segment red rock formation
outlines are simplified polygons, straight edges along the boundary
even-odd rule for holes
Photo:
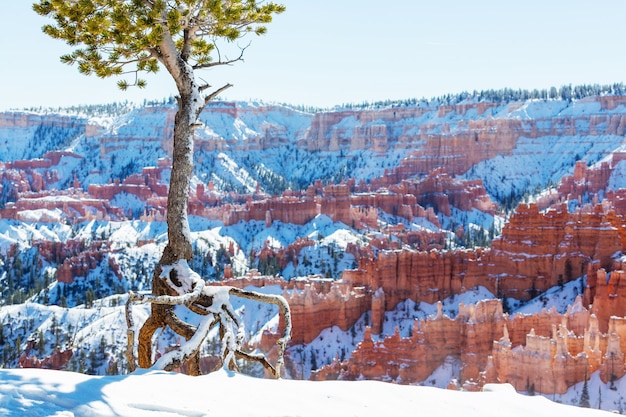
[[[88,187],[88,193],[96,198],[109,201],[113,199],[117,195],[123,192],[136,196],[141,200],[146,201],[152,194],[150,188],[144,185],[126,184],[120,184],[118,180],[112,183],[106,184],[90,184]]]
[[[8,162],[0,167],[0,172],[5,179],[5,183],[9,183],[12,188],[9,193],[21,194],[29,192],[41,192],[47,188],[49,184],[58,181],[58,175],[55,169],[50,169],[58,165],[62,157],[67,157],[83,159],[83,157],[71,152],[52,151],[46,153],[43,158],[28,160],[17,160],[12,162]],[[17,198],[14,194],[13,198]]]
[[[378,209],[372,206],[352,205],[350,208],[351,226],[357,229],[367,229],[365,228],[377,229],[378,225]]]
[[[532,330],[527,336],[525,345],[513,350],[506,336],[498,343],[494,343],[494,361],[498,374],[498,381],[510,383],[519,391],[535,391],[546,394],[557,393],[562,394],[566,392],[568,387],[584,379],[585,373],[589,371],[589,361],[587,356],[574,356],[568,351],[567,340],[567,328],[562,328],[552,337],[537,336]]]
[[[409,220],[413,220],[413,208],[418,205],[415,195],[410,195],[398,193],[393,193],[386,190],[379,190],[378,192],[374,192],[354,194],[350,197],[350,204],[354,206],[381,209],[385,212],[403,217]]]
[[[84,128],[86,125],[86,120],[74,116],[55,114],[44,114],[46,115],[24,112],[4,112],[0,114],[0,128],[30,128],[40,126],[53,126],[59,128]]]
[[[257,271],[252,271],[243,277],[210,283],[213,285],[228,285],[243,288],[250,286],[260,287],[274,285],[280,286],[283,290],[283,295],[290,305],[292,317],[292,344],[298,344],[309,343],[317,337],[321,331],[329,327],[337,326],[346,332],[366,311],[373,311],[371,321],[381,329],[384,311],[381,307],[384,296],[381,292],[373,293],[362,287],[354,287],[348,283],[315,276],[296,278],[286,281],[280,278],[260,275]]]
[[[609,318],[614,317],[626,317],[626,303],[623,301],[626,300],[626,273],[622,270],[615,270],[607,274],[604,269],[599,269],[588,278],[588,283],[589,291],[593,293],[593,303],[591,307],[591,312],[601,319],[599,322],[599,330],[607,333],[609,325]]]
[[[478,285],[485,285],[489,288],[493,288],[493,284],[485,273],[487,259],[484,255],[490,252],[483,250],[469,251],[465,250],[455,251],[441,251],[433,250],[429,252],[412,250],[379,251],[376,258],[371,250],[357,248],[353,245],[349,245],[347,251],[353,254],[360,264],[357,270],[345,270],[342,276],[343,280],[357,286],[365,285],[374,291],[379,288],[383,289],[385,293],[386,310],[392,310],[399,302],[408,298],[418,301],[433,303],[454,294],[463,292]]]
[[[57,209],[62,211],[66,217],[77,221],[95,219],[124,219],[125,217],[122,210],[116,207],[112,207],[107,200],[95,199],[80,192],[75,190],[68,190],[33,194],[31,195],[23,194],[14,204],[14,209],[17,217],[19,212],[25,211],[46,209],[51,210]]]
[[[609,382],[625,375],[624,353],[626,349],[626,319],[621,309],[626,303],[626,292],[621,284],[624,272],[612,271],[613,278],[606,279],[603,270],[597,270],[601,261],[595,261],[588,267],[597,275],[589,277],[585,298],[592,299],[592,307],[587,311],[580,297],[564,314],[544,310],[538,314],[509,316],[503,313],[499,300],[487,300],[471,306],[460,305],[458,317],[451,319],[443,315],[440,307],[436,317],[415,321],[411,337],[402,339],[397,333],[379,342],[367,335],[348,361],[334,363],[313,374],[314,379],[357,379],[361,377],[407,383],[422,382],[450,357],[458,359],[461,364],[461,385],[466,389],[478,389],[486,382],[509,382],[519,390],[533,390],[544,393],[563,393],[568,387],[599,369],[603,381]],[[360,283],[356,285],[346,280],[337,282],[319,278],[297,279],[287,282],[254,274],[228,281],[227,285],[247,286],[280,285],[292,309],[293,325],[293,344],[309,343],[324,329],[335,325],[346,331],[367,311],[371,311],[372,333],[381,333],[384,312],[394,305],[393,296],[398,297],[397,288],[404,288],[400,280],[388,295],[385,272],[380,274],[380,282]],[[268,333],[264,338],[270,346],[277,335]],[[622,318],[607,316],[618,313]],[[612,265],[616,268],[623,265],[619,262]],[[606,330],[599,328],[604,321]]]
[[[626,319],[613,318],[608,333],[599,332],[597,319],[584,308],[580,297],[565,315],[545,311],[538,315],[509,317],[503,313],[498,300],[483,301],[474,306],[460,306],[459,314],[454,320],[442,315],[440,306],[437,315],[424,321],[416,320],[411,337],[402,338],[397,332],[381,341],[373,341],[369,330],[349,359],[343,362],[336,361],[312,374],[312,380],[341,379],[353,380],[362,378],[407,383],[424,382],[449,356],[458,359],[462,366],[460,373],[463,387],[477,389],[487,382],[511,383],[518,391],[532,390],[546,394],[563,393],[571,386],[597,370],[601,370],[601,378],[605,383],[622,377],[626,372],[623,353],[626,346]],[[517,333],[528,325],[530,319],[543,331],[536,331],[534,327],[524,332],[524,341],[515,343],[508,330],[515,329]],[[577,333],[567,326],[579,327],[582,320],[589,325]]]
[[[57,281],[62,283],[71,284],[76,277],[86,277],[91,270],[94,270],[103,259],[106,254],[106,252],[98,250],[99,251],[90,251],[82,252],[75,256],[65,259],[62,264],[59,265],[57,269]]]
[[[57,275],[57,281],[69,284],[73,282],[76,277],[83,277],[87,276],[89,272],[97,267],[110,252],[109,242],[101,241],[94,241],[88,244],[81,240],[69,240],[64,242],[38,241],[33,241],[32,245],[37,248],[41,259],[52,264],[58,264]],[[120,279],[122,275],[119,266],[115,260],[109,257],[108,260],[108,265],[111,271]]]
[[[605,96],[600,96],[595,99],[599,101],[603,110],[613,110],[622,105],[626,105],[626,97],[622,96],[616,96],[609,95]]]
[[[263,275],[256,270],[251,270],[243,276],[231,279],[227,279],[217,282],[211,282],[210,285],[225,285],[232,286],[243,289],[243,288],[251,286],[262,288],[268,286],[279,286],[284,289],[291,285],[293,289],[294,283],[289,282],[280,277]]]
[[[490,107],[496,107],[498,103],[488,103],[482,102],[436,108],[420,107],[394,107],[371,110],[344,110],[333,112],[316,113],[312,119],[310,128],[304,134],[298,145],[310,151],[323,150],[358,150],[365,149],[377,152],[384,152],[391,147],[400,148],[410,148],[426,140],[426,147],[435,146],[438,141],[441,148],[448,146],[441,143],[442,135],[438,136],[432,133],[429,128],[415,129],[415,125],[405,122],[418,119],[426,113],[438,110],[441,115],[452,112],[463,115],[472,110],[481,115]],[[468,149],[459,152],[451,147],[449,155],[460,155]],[[393,124],[398,120],[405,120],[403,124]],[[435,135],[433,143],[428,139]],[[429,172],[428,167],[420,172]],[[391,126],[396,127],[392,134]]]
[[[626,216],[626,189],[607,189],[610,178],[616,165],[626,159],[626,152],[618,152],[612,153],[610,162],[603,162],[588,168],[584,161],[578,161],[575,166],[574,174],[570,176],[564,176],[561,180],[556,191],[540,197],[537,202],[540,209],[545,209],[549,207],[555,207],[568,200],[576,200],[581,204],[583,200],[591,200],[595,206],[600,201],[606,211],[613,210],[619,215]],[[581,207],[581,211],[589,211],[594,209],[588,204]]]
[[[80,159],[84,159],[84,157],[80,155],[70,151],[49,151],[44,154],[43,159],[46,160],[50,160],[52,166],[56,166],[60,164],[62,158],[66,157],[69,158]]]
[[[481,180],[461,180],[455,179],[448,175],[444,169],[435,169],[424,178],[418,181],[404,181],[398,186],[397,190],[402,193],[417,196],[418,203],[423,206],[431,206],[435,208],[435,211],[450,216],[450,207],[454,207],[462,211],[470,211],[474,208],[487,213],[494,214],[496,209],[496,204],[492,202],[485,189]]]
[[[17,198],[18,194],[31,191],[31,187],[28,178],[27,174],[23,171],[18,170],[14,169],[3,169],[0,173],[0,181],[7,186],[3,186],[4,192],[7,195],[12,199]]]
[[[460,306],[460,315],[454,320],[442,314],[440,304],[436,316],[427,320],[416,320],[410,338],[401,338],[398,332],[379,342],[374,342],[368,329],[363,340],[352,354],[349,360],[342,363],[336,362],[313,374],[312,379],[327,379],[328,374],[339,375],[343,379],[353,380],[361,378],[393,381],[405,384],[424,381],[449,357],[459,357],[464,365],[462,372],[464,379],[469,381],[478,380],[480,371],[487,367],[487,359],[492,349],[492,341],[494,337],[499,338],[502,332],[502,324],[505,319],[500,302],[496,300],[488,300],[473,306]]]
[[[313,200],[301,199],[294,197],[280,197],[274,199],[257,202],[252,202],[246,205],[246,209],[250,214],[250,219],[255,219],[269,221],[270,225],[274,221],[280,221],[284,223],[289,223],[302,225],[307,223],[320,213],[317,203]]]
[[[334,220],[338,221],[350,226],[352,222],[350,209],[351,203],[350,190],[347,184],[341,184],[337,185],[331,185],[324,187],[324,198],[319,198],[320,204],[320,213],[327,215]]]
[[[47,221],[54,222],[59,221],[59,216],[42,213],[42,209],[62,211],[62,217],[75,220],[98,219],[117,219],[125,218],[121,210],[110,206],[108,202],[101,199],[95,199],[78,189],[72,188],[65,190],[48,190],[48,185],[59,180],[56,170],[50,168],[59,163],[60,159],[66,157],[83,158],[70,152],[49,152],[41,159],[15,162],[0,166],[0,181],[8,187],[1,185],[2,191],[9,201],[0,212],[1,217],[29,221],[33,220],[33,214],[28,212],[35,212],[36,221]],[[46,169],[42,172],[36,170],[42,168]]]
[[[32,353],[35,348],[36,341],[30,338],[27,342],[25,350],[20,356],[18,360],[18,364],[20,368],[36,368],[58,370],[63,370],[66,366],[73,355],[73,349],[62,349],[57,346],[51,355],[40,359]]]
[[[575,305],[579,316],[585,316],[590,325],[581,332],[574,332],[563,322],[567,315],[563,317],[560,325],[553,321],[551,335],[542,335],[532,329],[528,332],[524,346],[517,346],[509,339],[507,331],[499,341],[494,341],[493,357],[498,376],[498,381],[512,383],[517,390],[529,390],[530,386],[539,392],[547,394],[555,393],[564,394],[571,385],[581,381],[596,370],[600,370],[601,379],[605,382],[622,377],[626,371],[623,352],[626,347],[626,318],[611,318],[611,325],[606,333],[599,331],[597,318],[585,310],[581,311],[580,299]],[[516,327],[515,319],[508,326]]]
[[[46,169],[52,167],[52,161],[48,159],[35,159],[31,160],[18,160],[6,163],[6,167],[9,169],[19,169],[23,170],[30,169],[36,169],[41,168]]]
[[[117,179],[108,184],[90,184],[88,187],[88,193],[98,199],[110,201],[117,195],[123,192],[133,195],[145,202],[153,196],[166,197],[168,188],[166,184],[161,183],[161,173],[164,168],[150,167],[142,168],[142,174],[133,174],[124,179],[121,184]]]
[[[359,264],[357,270],[344,271],[342,279],[356,286],[365,285],[374,290],[381,288],[385,291],[387,310],[391,309],[399,302],[407,298],[432,303],[451,295],[481,285],[498,295],[526,300],[556,285],[563,284],[584,273],[586,265],[595,260],[607,268],[611,268],[613,254],[626,248],[626,243],[623,239],[625,226],[621,217],[611,213],[604,213],[599,205],[596,212],[587,214],[569,214],[564,207],[541,214],[534,205],[521,205],[504,228],[501,236],[492,242],[492,248],[472,250],[440,251],[393,250],[379,251],[375,257],[373,249],[349,245],[347,251],[355,256]]]
[[[293,324],[292,344],[310,343],[325,328],[337,326],[346,332],[364,312],[372,308],[372,297],[364,288],[357,288],[338,282],[327,281],[326,285],[330,289],[319,291],[315,287],[325,282],[314,283],[308,281],[294,284],[298,291],[292,291],[283,294],[290,305]]]
[[[568,200],[576,200],[587,194],[595,195],[601,190],[606,190],[612,170],[612,166],[608,162],[604,162],[596,169],[589,169],[584,161],[577,161],[575,166],[574,175],[570,176],[564,176],[561,181],[558,187],[558,191],[559,195],[564,197]]]
[[[478,115],[483,114],[487,109],[497,107],[498,105],[497,103],[487,102],[481,102],[477,103],[473,103],[450,105],[443,105],[439,106],[438,116],[443,117],[449,113],[453,112],[459,115],[466,115],[468,111],[475,110]]]
[[[569,214],[563,205],[557,210],[551,210],[539,215],[535,205],[526,206],[522,205],[503,230],[501,237],[492,243],[492,260],[496,269],[508,272],[501,283],[507,287],[513,286],[516,279],[526,277],[535,277],[526,290],[533,292],[537,290],[543,291],[561,282],[565,282],[584,273],[586,264],[596,259],[605,267],[610,267],[612,262],[611,255],[624,249],[626,243],[623,239],[624,220],[612,212],[604,213],[601,206],[596,206],[594,213],[585,213]],[[518,290],[523,288],[518,285]]]

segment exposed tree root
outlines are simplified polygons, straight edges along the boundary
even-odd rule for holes
[[[136,327],[132,313],[132,305],[149,303],[153,306],[167,306],[167,308],[153,308],[151,314],[141,328],[137,343],[137,349],[140,367],[164,370],[173,370],[185,364],[189,365],[189,374],[196,375],[200,374],[199,361],[199,350],[212,328],[218,325],[221,344],[221,354],[224,368],[236,369],[235,357],[260,363],[274,377],[279,378],[284,361],[284,351],[290,339],[292,326],[290,310],[285,297],[242,290],[235,287],[206,286],[203,280],[191,270],[185,261],[181,261],[165,268],[161,275],[176,295],[164,295],[142,294],[130,292],[126,307],[126,319],[128,328],[126,357],[131,371],[135,370],[137,366],[135,355],[135,335]],[[246,353],[241,350],[244,332],[243,325],[229,302],[232,296],[277,305],[285,326],[278,342],[278,358],[276,364],[272,365],[263,354]],[[164,315],[164,321],[172,330],[186,339],[185,343],[176,350],[168,352],[152,364],[152,336],[159,327],[158,320],[153,318],[155,313]],[[197,314],[204,316],[197,327],[183,321],[174,312],[174,305],[184,305]]]

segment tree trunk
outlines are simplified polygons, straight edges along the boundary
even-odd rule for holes
[[[164,295],[175,295],[166,283],[160,277],[163,265],[170,265],[182,259],[189,261],[193,256],[189,225],[187,212],[189,191],[193,169],[193,134],[199,114],[204,107],[200,92],[192,68],[179,57],[174,67],[171,60],[164,62],[169,71],[174,77],[179,92],[177,113],[175,117],[171,176],[168,194],[167,209],[168,242],[154,273],[152,283],[152,293],[157,296]],[[168,323],[168,317],[173,317],[173,307],[168,305],[151,304],[151,315],[141,328],[138,337],[138,362],[140,367],[145,368],[152,366],[152,338],[157,329],[165,327]],[[181,326],[174,330],[186,338],[194,332],[184,331]],[[172,281],[176,283],[175,277]]]

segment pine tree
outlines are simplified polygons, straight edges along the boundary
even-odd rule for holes
[[[85,308],[89,308],[93,307],[93,302],[95,301],[96,297],[94,290],[92,288],[88,288],[85,294]]]
[[[313,371],[318,369],[317,359],[315,353],[312,349],[311,354],[311,359],[310,357],[311,370]]]
[[[571,258],[567,258],[564,266],[565,272],[564,270],[566,282],[570,282],[573,278],[573,270],[572,263],[570,259]]]
[[[40,329],[38,333],[37,340],[37,350],[41,353],[45,353],[46,341],[42,330]]]
[[[162,65],[171,76],[178,91],[177,101],[178,105],[173,132],[173,159],[167,205],[168,242],[153,275],[152,292],[157,296],[177,294],[187,286],[175,274],[161,278],[163,267],[191,260],[193,255],[187,209],[193,166],[194,143],[193,138],[194,130],[199,124],[199,115],[209,102],[232,85],[226,84],[216,89],[197,76],[197,71],[228,65],[241,61],[246,48],[241,48],[237,56],[229,58],[220,52],[220,47],[236,41],[249,33],[260,35],[266,32],[266,25],[275,15],[284,11],[285,6],[272,2],[249,0],[176,0],[172,1],[112,0],[83,0],[79,1],[41,0],[32,7],[38,14],[51,18],[54,23],[43,26],[43,31],[51,37],[65,41],[76,49],[71,53],[61,57],[62,62],[78,66],[78,71],[86,75],[94,74],[102,78],[122,75],[126,72],[135,75],[133,80],[122,79],[116,84],[123,90],[131,86],[146,87],[146,81],[138,76],[142,73],[156,73]],[[165,304],[152,304],[151,313],[139,332],[138,366],[147,367],[152,366],[152,337],[158,329],[168,326],[186,339],[190,339],[196,328],[180,320],[174,313],[174,306]],[[199,364],[196,357],[190,364],[190,373],[199,374]],[[198,301],[200,311],[213,304],[212,298]]]
[[[535,384],[530,382],[529,378],[527,378],[526,383],[525,389],[528,395],[530,396],[534,396],[535,394]]]
[[[598,409],[602,409],[602,391],[600,386],[598,386]]]
[[[581,395],[579,403],[579,407],[590,408],[588,385],[587,374],[585,371],[585,377],[584,381]]]

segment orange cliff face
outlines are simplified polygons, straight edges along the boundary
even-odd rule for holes
[[[363,314],[372,308],[372,295],[362,288],[356,288],[344,283],[327,282],[324,286],[323,281],[319,283],[306,282],[294,282],[294,291],[283,292],[290,306],[293,324],[292,345],[309,343],[318,336],[321,331],[332,326],[337,326],[346,332]]]
[[[385,294],[386,310],[391,310],[401,301],[409,299],[431,303],[441,300],[453,294],[458,294],[481,284],[489,287],[489,283],[485,282],[484,265],[483,250],[471,251],[464,250],[454,251],[442,251],[432,250],[428,252],[413,250],[394,250],[380,251],[375,258],[372,250],[361,249],[349,244],[347,251],[354,254],[359,263],[358,269],[344,271],[341,279],[355,286],[366,286],[374,291],[381,287]]]
[[[269,246],[267,240],[261,250],[257,253],[252,252],[251,256],[258,256],[260,261],[267,261],[275,258],[278,266],[282,271],[289,263],[293,263],[294,268],[298,266],[299,255],[302,249],[306,247],[310,247],[315,245],[314,241],[308,238],[298,238],[296,241],[284,247],[275,249]]]
[[[334,363],[313,373],[312,379],[322,380],[331,375],[349,380],[360,379],[389,380],[406,384],[425,381],[449,357],[459,358],[464,365],[463,374],[467,380],[478,379],[480,371],[486,368],[488,356],[491,352],[493,340],[501,337],[503,325],[506,318],[499,300],[488,300],[475,305],[465,306],[460,304],[458,318],[452,319],[442,313],[441,304],[438,304],[438,314],[426,320],[415,320],[411,336],[406,338],[401,337],[398,332],[379,341],[373,341],[369,328],[365,333],[364,340],[360,343],[347,361]]]
[[[625,250],[624,230],[625,226],[623,217],[603,212],[599,205],[594,213],[582,214],[569,214],[563,206],[559,209],[540,213],[535,205],[521,205],[502,230],[502,234],[492,242],[492,247],[473,250],[422,251],[406,249],[377,251],[349,244],[347,251],[353,254],[358,261],[358,269],[344,271],[342,279],[356,286],[365,285],[374,291],[380,287],[384,291],[388,310],[392,309],[401,301],[408,298],[418,301],[433,303],[454,294],[458,294],[477,286],[484,286],[496,296],[527,300],[552,287],[566,283],[583,274],[590,263],[597,261],[604,267],[610,268],[613,254]]]
[[[596,260],[606,267],[610,267],[612,254],[624,250],[626,243],[623,238],[624,222],[622,216],[616,216],[611,212],[605,213],[601,206],[597,206],[593,213],[568,213],[564,204],[555,210],[549,210],[544,213],[539,213],[536,205],[520,205],[502,231],[502,235],[492,242],[490,261],[492,268],[491,275],[497,278],[497,292],[521,300],[527,299],[554,286],[567,282],[585,273],[587,265]]]
[[[626,302],[626,286],[622,284],[624,274],[622,270],[614,270],[609,274],[598,268],[600,261],[591,264],[585,300],[593,294],[591,308],[585,308],[581,297],[561,315],[553,309],[530,315],[517,314],[512,316],[504,314],[499,300],[486,300],[474,305],[459,305],[459,314],[453,319],[443,315],[440,307],[437,315],[426,320],[415,320],[411,337],[403,338],[397,333],[378,341],[369,335],[381,333],[384,314],[393,303],[382,287],[374,291],[372,286],[318,278],[300,279],[287,282],[260,276],[230,280],[227,285],[281,285],[292,310],[293,324],[292,345],[311,343],[323,329],[336,325],[346,332],[366,312],[370,312],[372,327],[347,362],[335,362],[313,374],[314,379],[358,379],[362,377],[405,383],[422,382],[451,357],[461,364],[461,385],[466,389],[478,389],[487,382],[509,382],[519,390],[534,390],[545,394],[565,392],[569,386],[598,370],[604,382],[621,378],[626,372],[624,357],[626,350],[626,318],[622,309]],[[271,341],[273,335],[264,335]]]
[[[159,197],[167,197],[168,186],[161,182],[161,174],[165,167],[144,167],[141,174],[134,174],[124,179],[121,183],[117,180],[107,184],[90,184],[88,187],[88,193],[96,198],[110,201],[117,195],[123,192],[136,196],[142,201],[146,201],[154,196]]]
[[[462,211],[470,211],[474,209],[494,215],[497,205],[491,200],[486,191],[481,180],[463,180],[455,179],[448,175],[445,169],[441,168],[434,170],[421,180],[417,181],[404,181],[396,187],[390,189],[403,192],[406,194],[417,196],[419,205],[433,207],[436,212],[441,213],[447,216],[451,216],[450,207],[454,207]]]
[[[473,305],[459,305],[459,313],[454,319],[444,315],[439,302],[437,314],[426,319],[416,319],[409,337],[401,337],[399,332],[381,339],[374,338],[372,334],[380,334],[384,317],[385,294],[382,289],[373,292],[366,287],[354,287],[348,283],[313,277],[288,282],[254,274],[220,283],[225,285],[248,286],[280,285],[292,311],[293,331],[291,346],[311,343],[323,329],[336,325],[345,332],[366,312],[371,312],[372,328],[368,328],[362,341],[348,359],[342,362],[337,360],[313,373],[312,380],[336,379],[350,380],[364,378],[408,384],[425,382],[438,367],[452,359],[460,364],[460,385],[467,390],[477,390],[486,382],[510,383],[519,391],[531,390],[545,394],[564,394],[570,386],[583,380],[586,375],[598,371],[605,384],[620,378],[626,374],[624,355],[626,351],[626,317],[601,317],[602,305],[608,300],[596,282],[594,286],[598,295],[590,309],[585,308],[581,296],[562,314],[553,309],[530,315],[516,314],[512,316],[504,313],[499,299],[485,300]],[[626,291],[614,278],[606,280],[607,294],[616,299],[615,305],[626,305]],[[269,333],[263,335],[263,346],[269,348],[277,335]],[[287,367],[295,368],[296,364],[287,359]],[[612,271],[617,277],[622,278],[623,271]],[[606,322],[606,331],[599,328],[602,321]],[[598,277],[603,278],[603,270],[598,270]]]
[[[32,221],[28,213],[32,211],[39,212],[43,209],[50,210],[58,210],[62,214],[38,214],[37,221],[59,222],[59,216],[74,220],[109,219],[121,219],[125,218],[123,211],[119,208],[111,206],[108,202],[113,195],[106,195],[101,198],[95,198],[82,190],[78,181],[74,178],[74,187],[64,190],[51,189],[50,184],[59,180],[56,168],[62,158],[83,159],[80,155],[70,152],[52,151],[46,153],[42,159],[16,161],[0,165],[0,181],[6,185],[0,185],[0,190],[6,195],[10,196],[10,200],[0,212],[0,217],[28,221]]]
[[[533,327],[527,332],[525,341],[520,345],[513,344],[506,331],[501,339],[493,343],[493,362],[497,375],[497,380],[488,382],[509,382],[518,390],[525,391],[534,390],[543,394],[565,393],[570,386],[582,381],[594,372],[599,371],[601,380],[605,383],[621,378],[626,374],[626,365],[623,360],[626,347],[626,318],[614,317],[610,319],[610,325],[606,332],[601,332],[598,327],[598,321],[595,316],[581,306],[580,298],[558,322],[559,316],[553,311],[543,315],[540,325],[551,327],[551,331],[536,332]],[[568,320],[573,313],[588,323],[588,327],[578,331],[572,331],[568,326]],[[511,324],[507,324],[508,328],[515,328],[516,316]],[[552,323],[545,322],[547,316],[552,316]]]
[[[574,174],[565,176],[561,180],[556,191],[538,198],[537,203],[541,209],[557,206],[565,201],[577,201],[583,210],[589,211],[589,204],[582,204],[583,199],[589,200],[596,205],[600,200],[602,205],[620,215],[626,215],[626,190],[622,188],[611,187],[609,183],[612,176],[620,176],[615,170],[619,163],[626,160],[626,152],[622,151],[612,152],[610,160],[588,167],[585,161],[577,161],[574,170]]]
[[[68,116],[57,114],[48,114],[44,115],[25,112],[2,112],[0,115],[0,128],[28,128],[34,126],[52,126],[66,129],[75,128],[83,131],[87,125],[87,120],[72,116]]]
[[[413,221],[417,217],[424,218],[434,225],[440,227],[439,219],[435,213],[441,213],[447,216],[451,215],[451,206],[463,211],[470,211],[474,209],[494,215],[497,206],[489,197],[480,180],[462,180],[454,179],[441,169],[437,169],[421,180],[406,180],[388,188],[380,187],[377,181],[373,180],[370,186],[366,187],[347,184],[330,185],[323,188],[316,198],[320,206],[320,213],[325,214],[335,220],[356,228],[369,227],[376,228],[378,218],[376,211],[381,210],[389,214],[396,215],[409,221]],[[351,194],[351,187],[357,192]]]
[[[357,287],[363,286],[379,293],[385,310],[389,310],[406,298],[432,303],[480,284],[494,293],[525,299],[587,272],[587,285],[584,295],[564,314],[546,310],[534,315],[503,316],[499,301],[494,300],[469,308],[462,308],[454,320],[441,315],[425,322],[416,321],[411,338],[401,338],[397,333],[378,342],[367,336],[347,362],[335,362],[314,374],[315,379],[357,379],[362,377],[407,383],[423,381],[450,356],[462,363],[461,382],[466,389],[474,389],[487,382],[510,382],[519,390],[533,390],[544,393],[564,393],[569,387],[597,370],[605,383],[625,375],[624,353],[626,349],[626,281],[622,263],[611,256],[624,249],[623,233],[624,219],[612,212],[604,213],[598,205],[595,212],[571,214],[564,209],[540,213],[534,205],[520,207],[492,248],[472,251],[380,251],[376,257],[369,248],[350,247],[359,261],[359,270],[344,271],[343,280]],[[375,326],[370,332],[378,335],[381,326]],[[609,268],[608,274],[601,266]]]
[[[599,329],[604,332],[607,332],[610,325],[610,318],[615,317],[626,317],[626,273],[622,270],[614,270],[608,274],[603,268],[589,272],[587,282],[587,295],[591,300],[590,311],[599,318]],[[590,294],[593,294],[592,298]]]
[[[406,384],[425,382],[449,357],[460,361],[460,384],[467,390],[476,390],[486,383],[510,383],[519,391],[534,391],[546,394],[564,394],[568,387],[583,380],[585,376],[599,370],[601,378],[605,383],[625,376],[624,352],[626,348],[626,318],[613,318],[608,333],[599,332],[597,318],[583,307],[580,297],[564,315],[553,310],[530,316],[503,314],[499,300],[487,300],[471,306],[460,305],[458,317],[452,319],[442,314],[440,304],[438,314],[425,320],[416,320],[410,337],[403,338],[397,333],[375,342],[369,330],[349,359],[343,362],[335,361],[312,374],[312,380],[335,379],[354,380],[362,378],[389,381]],[[525,336],[523,341],[515,343],[510,335],[511,329]],[[527,328],[530,323],[536,327]]]

